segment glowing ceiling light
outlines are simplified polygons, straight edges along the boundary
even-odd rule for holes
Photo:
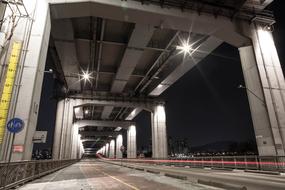
[[[192,46],[189,41],[189,38],[186,40],[181,41],[181,45],[176,47],[177,50],[179,50],[178,54],[182,54],[183,53],[185,57],[187,54],[191,55]]]
[[[83,75],[83,79],[88,80],[89,80],[90,77],[89,74],[85,73]]]
[[[89,110],[85,110],[85,114],[89,114]]]
[[[82,74],[80,76],[82,77],[82,81],[83,79],[86,83],[86,81],[91,82],[91,80],[89,80],[93,77],[91,77],[92,73],[89,73],[88,70],[86,71],[82,71]]]

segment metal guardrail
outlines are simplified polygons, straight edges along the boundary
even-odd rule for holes
[[[179,167],[184,167],[186,166],[198,168],[212,168],[231,169],[254,170],[262,171],[266,171],[285,172],[285,156],[279,156],[275,157],[269,156],[215,156],[213,157],[193,157],[185,159],[186,158],[179,158],[157,159],[114,159],[117,161],[127,162],[140,163],[154,164],[163,165],[171,165]]]
[[[271,171],[277,171],[281,172],[285,171],[285,157],[275,157],[265,156],[267,157],[259,156],[221,156],[217,157],[195,157],[184,160],[187,162],[185,164],[189,166],[190,167],[209,167],[213,168],[232,169],[254,170]],[[169,159],[172,160],[178,160],[176,159]]]
[[[0,190],[7,189],[9,189],[23,183],[27,182],[56,171],[79,161],[80,160],[45,160],[43,161],[26,161],[18,162],[4,163],[0,163]]]

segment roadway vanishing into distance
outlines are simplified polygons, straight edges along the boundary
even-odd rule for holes
[[[193,182],[176,179],[171,178],[160,175],[139,171],[102,162],[97,161],[82,161],[59,171],[34,181],[25,185],[18,189],[23,190],[56,190],[60,189],[62,190],[67,189],[82,190],[80,189],[89,190],[98,189],[103,190],[107,189],[118,190],[134,190],[145,189],[168,190],[182,189],[201,190],[217,190],[221,188],[212,187],[199,184]]]
[[[47,189],[51,190],[60,189],[82,189],[86,190],[97,189],[132,189],[136,190],[141,189],[159,189],[163,190],[178,189],[204,190],[209,189],[224,189],[196,183],[198,179],[208,181],[212,181],[224,184],[228,184],[238,189],[246,188],[248,190],[285,190],[285,176],[281,175],[277,175],[256,173],[245,172],[237,170],[233,171],[220,170],[176,167],[145,164],[126,164],[129,166],[144,169],[145,171],[141,171],[112,164],[110,161],[95,159],[90,160],[84,160],[66,168],[22,186],[19,190],[42,190]],[[163,175],[167,173],[174,175],[187,176],[187,180],[177,179]],[[146,171],[151,171],[151,173]]]

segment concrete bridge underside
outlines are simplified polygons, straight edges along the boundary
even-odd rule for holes
[[[32,2],[23,0],[32,19],[26,18],[21,19],[12,37],[12,41],[22,41],[24,45],[21,60],[23,67],[21,71],[21,87],[12,98],[16,105],[11,107],[10,116],[16,116],[24,119],[27,127],[20,133],[15,136],[14,145],[23,145],[25,151],[18,153],[12,153],[12,160],[30,160],[33,146],[32,139],[36,128],[38,108],[46,59],[48,57],[56,66],[55,74],[63,85],[64,97],[58,101],[53,150],[53,159],[60,159],[79,158],[85,150],[89,152],[98,152],[109,157],[123,157],[120,148],[123,144],[123,138],[120,132],[127,131],[127,154],[129,158],[136,158],[136,127],[132,119],[143,110],[151,111],[152,118],[152,149],[154,158],[167,158],[167,137],[165,107],[164,103],[157,98],[183,75],[197,64],[224,42],[231,44],[239,49],[246,87],[261,99],[256,99],[252,93],[248,94],[259,154],[265,156],[284,156],[285,134],[285,83],[278,56],[271,33],[268,29],[274,20],[263,15],[262,11],[271,1],[256,1],[252,0],[230,1],[224,4],[216,4],[203,1],[203,8],[196,10],[196,4],[179,5],[166,3],[158,4],[154,1],[144,4],[137,1],[93,0],[89,1],[79,0],[74,0],[70,3],[64,0],[40,0]],[[7,160],[11,143],[11,136],[6,132],[2,145],[1,160]],[[181,39],[190,42],[190,56],[177,55],[176,46],[181,45]],[[208,11],[215,8],[223,10],[220,14]],[[244,10],[249,10],[253,7],[257,10],[254,14]],[[87,135],[88,131],[99,135]]]

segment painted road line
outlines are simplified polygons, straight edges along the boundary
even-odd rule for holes
[[[109,177],[110,177],[115,180],[131,188],[135,190],[139,190],[140,189],[136,187],[121,180],[113,176],[108,174],[109,173],[104,172],[101,170],[94,168],[95,170],[102,173],[103,174],[108,176]]]

